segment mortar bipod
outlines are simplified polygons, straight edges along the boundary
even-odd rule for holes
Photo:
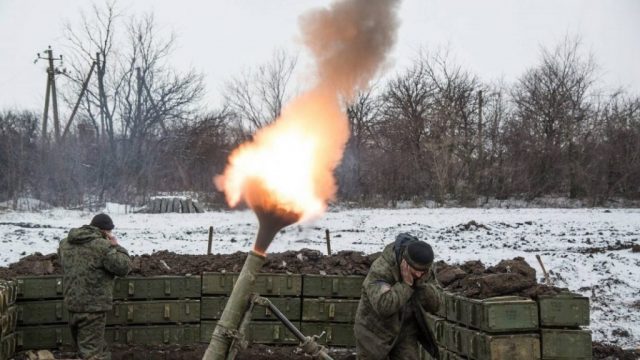
[[[237,354],[240,349],[246,348],[247,343],[244,339],[245,330],[249,324],[254,305],[258,305],[268,308],[275,317],[298,339],[300,348],[306,353],[316,359],[327,360],[334,360],[327,354],[327,349],[316,341],[323,335],[306,336],[297,328],[289,320],[269,299],[253,294],[251,298],[251,302],[243,318],[241,325],[239,329],[239,333],[231,347],[227,360],[234,360]]]

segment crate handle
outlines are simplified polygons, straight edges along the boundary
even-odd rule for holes
[[[169,304],[165,304],[164,307],[164,313],[163,315],[165,320],[169,320],[171,317],[171,308]]]
[[[58,303],[55,306],[56,310],[55,308],[56,319],[61,320],[62,318],[62,304]]]
[[[129,281],[128,284],[128,294],[129,296],[133,296],[135,292],[135,285],[133,281]]]
[[[171,293],[171,281],[169,280],[164,280],[164,291],[165,295],[170,295]]]

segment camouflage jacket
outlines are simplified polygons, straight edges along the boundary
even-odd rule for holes
[[[379,258],[374,261],[363,283],[362,295],[357,309],[354,330],[359,343],[367,344],[364,355],[365,359],[387,359],[387,355],[393,349],[401,330],[405,326],[415,326],[419,329],[417,341],[436,358],[438,358],[437,348],[431,331],[427,326],[422,312],[436,313],[439,306],[445,306],[439,302],[436,291],[442,291],[435,279],[435,273],[432,266],[428,273],[411,286],[403,282],[400,272],[401,253],[405,245],[397,241],[385,247]]]
[[[122,246],[111,244],[97,227],[86,225],[79,228],[71,229],[67,237],[60,242],[58,252],[64,273],[64,301],[68,310],[72,312],[92,312],[109,311],[112,307],[114,276],[125,276],[130,270],[131,262],[127,252]]]

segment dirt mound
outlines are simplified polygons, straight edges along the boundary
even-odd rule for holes
[[[557,288],[536,283],[536,271],[521,257],[517,257],[511,260],[503,260],[495,266],[487,268],[479,261],[469,261],[460,265],[449,265],[441,261],[436,264],[437,277],[441,284],[449,291],[457,293],[470,298],[482,299],[496,296],[515,295],[534,298],[540,295],[556,294],[566,289]]]
[[[276,273],[295,273],[341,275],[366,275],[371,264],[380,254],[373,254],[367,255],[361,252],[347,251],[339,252],[331,256],[326,256],[317,250],[301,249],[303,250],[268,254],[266,262],[261,272]],[[166,251],[160,251],[149,255],[140,255],[132,256],[132,267],[131,276],[179,275],[194,274],[199,274],[203,272],[240,272],[248,253],[238,252],[232,254],[200,255],[184,255]],[[44,255],[36,253],[25,257],[7,267],[0,267],[0,278],[13,278],[20,275],[43,275],[62,274],[62,269],[57,254]]]
[[[602,343],[598,342],[593,342],[592,345],[593,359],[596,360],[600,359],[615,360],[635,360],[640,359],[640,350],[625,350],[620,347],[615,345]]]

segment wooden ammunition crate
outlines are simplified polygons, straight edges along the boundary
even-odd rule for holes
[[[540,327],[573,327],[588,326],[590,322],[590,318],[589,298],[577,294],[567,293],[556,295],[539,296],[538,300],[540,323]]]
[[[136,277],[116,278],[114,288],[114,300],[120,300],[157,299],[180,299],[199,298],[201,295],[201,276],[157,276],[155,277]]]
[[[541,336],[541,342],[542,358],[546,360],[592,360],[592,343],[591,332],[587,330],[543,329],[540,330]]]
[[[269,297],[290,296],[300,296],[302,293],[302,276],[298,274],[266,274],[257,274],[254,291],[262,296]],[[235,273],[204,273],[202,280],[202,295],[230,295],[234,285],[237,280],[239,274]]]
[[[532,331],[538,329],[539,324],[537,303],[531,299],[519,297],[511,296],[489,298],[481,300],[472,299],[449,293],[446,296],[446,314],[447,320],[490,333],[500,333]]]
[[[348,276],[326,275],[304,275],[304,284],[302,293],[304,297],[346,298],[360,298],[362,290],[362,284],[364,280],[364,276]]]
[[[355,337],[353,328],[353,324],[341,323],[303,322],[301,325],[301,332],[307,336],[319,335],[324,334],[318,340],[319,343],[327,346],[344,347],[355,347]]]
[[[201,300],[201,319],[206,320],[219,320],[229,297],[203,297]],[[301,310],[301,298],[285,297],[272,297],[268,299],[291,321],[300,320]],[[255,305],[253,310],[251,320],[273,320],[276,318],[267,307]]]
[[[347,323],[352,323],[355,321],[356,311],[358,306],[359,300],[330,299],[322,298],[317,299],[303,299],[302,316],[302,321],[309,322],[324,322]]]
[[[63,278],[60,276],[55,275],[51,276],[29,276],[19,277],[16,279],[17,285],[17,300],[32,299],[59,299],[63,297]]]
[[[281,322],[265,321],[251,321],[247,328],[246,339],[251,343],[281,345],[289,345],[298,344],[298,341],[295,337]],[[205,343],[209,343],[217,321],[201,321],[201,327],[200,342]],[[300,322],[292,322],[296,327],[300,328]]]

